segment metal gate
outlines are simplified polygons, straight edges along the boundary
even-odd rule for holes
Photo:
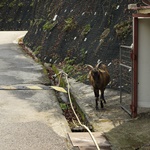
[[[125,111],[131,115],[130,104],[131,106],[132,98],[132,69],[131,52],[131,46],[129,46],[121,45],[120,48],[120,102],[121,106]]]

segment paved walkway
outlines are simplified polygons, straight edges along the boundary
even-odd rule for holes
[[[18,32],[0,32],[0,96],[0,150],[70,150],[71,148],[70,142],[68,141],[67,134],[70,130],[67,123],[65,118],[62,114],[62,110],[60,108],[55,95],[54,91],[47,88],[44,84],[48,82],[48,77],[43,74],[43,67],[39,64],[35,63],[32,59],[23,52],[16,43],[17,37],[21,36],[27,32]]]

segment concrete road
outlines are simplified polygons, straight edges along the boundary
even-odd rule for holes
[[[48,81],[47,76],[43,74],[43,69],[41,65],[35,62],[22,51],[16,43],[17,38],[25,34],[26,34],[25,30],[22,32],[0,32],[0,140],[0,150],[70,150],[71,146],[69,143],[67,136],[67,132],[71,132],[63,115],[56,98],[53,90],[46,90],[38,88],[41,84],[43,86]],[[23,88],[27,86],[31,88]]]

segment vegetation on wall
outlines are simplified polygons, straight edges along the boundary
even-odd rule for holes
[[[1,0],[0,3],[0,17],[1,15],[0,24],[0,30],[26,30],[29,28],[31,17],[32,19],[33,14],[32,12],[33,8],[34,0]]]
[[[90,24],[86,24],[88,25],[85,25],[81,34],[81,35],[85,36],[90,32],[91,28]]]
[[[42,46],[38,46],[33,53],[35,54],[33,55],[38,55],[40,52],[42,48]]]
[[[63,29],[64,31],[68,31],[74,29],[75,29],[77,24],[73,18],[74,17],[70,17],[65,20],[65,24]]]
[[[43,26],[43,30],[45,31],[49,31],[53,29],[57,24],[57,22],[53,22],[47,21]]]
[[[130,20],[125,20],[127,21],[123,21],[119,23],[114,26],[115,31],[118,37],[122,39],[126,39],[128,35],[132,33],[132,21]]]

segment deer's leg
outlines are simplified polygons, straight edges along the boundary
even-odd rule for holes
[[[103,102],[101,98],[100,100],[101,108],[105,107],[103,106]]]
[[[106,101],[104,97],[104,90],[106,89],[102,90],[101,91],[101,98],[104,102],[106,105]]]
[[[99,89],[94,89],[94,93],[96,98],[95,100],[96,106],[96,110],[98,110],[98,105],[99,93]]]

